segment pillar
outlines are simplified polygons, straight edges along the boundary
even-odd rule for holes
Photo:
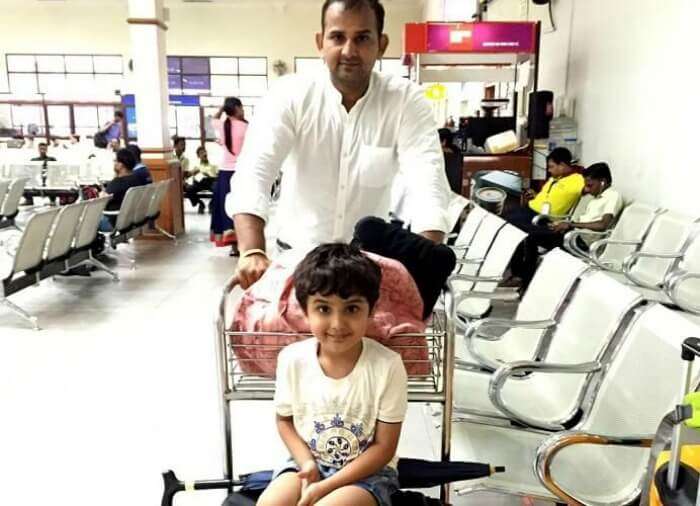
[[[165,22],[163,0],[128,0],[128,19],[133,67],[132,87],[135,98],[137,125],[137,142],[141,149],[143,161],[149,168],[155,180],[173,179],[168,195],[164,200],[159,224],[162,228],[175,235],[184,233],[184,221],[182,179],[182,174],[179,163],[173,154],[168,125],[168,81],[165,32],[168,28]]]

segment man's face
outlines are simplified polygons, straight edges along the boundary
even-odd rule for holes
[[[123,171],[124,167],[122,163],[116,160],[114,162],[114,172],[115,176],[119,177]]]
[[[554,162],[552,159],[547,162],[547,167],[549,172],[552,176],[556,178],[565,175],[567,167],[566,164]]]
[[[47,154],[47,146],[44,144],[40,144],[38,148],[39,152],[39,154],[41,157],[45,157]]]
[[[198,153],[199,158],[202,163],[207,164],[208,162],[208,155],[206,151],[207,150],[200,150]]]
[[[330,71],[333,81],[348,89],[363,89],[367,87],[371,73],[377,60],[382,57],[388,44],[388,38],[384,35],[379,35],[374,12],[366,5],[347,11],[341,3],[336,2],[330,5],[325,14],[325,25],[324,32],[316,34],[317,47]]]
[[[602,180],[592,179],[594,178],[585,177],[585,185],[583,193],[592,195],[597,197],[601,193],[604,188],[604,184]]]
[[[307,302],[307,315],[311,331],[321,344],[324,351],[330,354],[342,354],[350,352],[358,346],[366,333],[370,312],[369,305],[366,299],[360,296],[352,296],[347,299],[334,295],[325,296],[320,294],[309,295]]]
[[[184,153],[186,146],[186,142],[183,140],[180,141],[175,144],[175,150],[178,156]]]

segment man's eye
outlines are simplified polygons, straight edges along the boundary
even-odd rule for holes
[[[369,36],[367,35],[362,35],[358,37],[357,37],[356,41],[362,43],[369,41]]]
[[[330,36],[331,40],[335,41],[339,41],[343,40],[343,36],[340,34],[333,34]]]

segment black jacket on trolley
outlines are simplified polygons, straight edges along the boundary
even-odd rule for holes
[[[419,235],[404,229],[398,224],[388,223],[377,217],[366,217],[357,222],[354,229],[353,244],[367,251],[389,258],[395,259],[403,264],[412,276],[418,288],[424,303],[423,317],[426,318],[430,315],[443,287],[456,264],[456,258],[454,252],[447,246],[435,243]]]

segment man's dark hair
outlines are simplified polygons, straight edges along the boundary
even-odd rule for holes
[[[134,156],[130,150],[126,148],[122,148],[117,151],[116,156],[116,160],[125,166],[129,171],[133,170],[136,164],[136,160]]]
[[[612,183],[612,177],[610,169],[607,163],[603,162],[598,162],[588,167],[583,173],[584,177],[601,181],[605,181],[609,187]]]
[[[206,148],[203,146],[199,146],[196,151],[196,154],[199,155],[202,151],[206,151]]]
[[[371,311],[378,300],[381,280],[381,270],[379,266],[356,247],[345,243],[327,243],[319,246],[312,250],[301,262],[296,269],[293,276],[296,296],[303,310],[307,311],[308,296],[318,294],[325,296],[336,295],[344,299],[354,296],[360,296],[366,298]]]
[[[129,150],[131,152],[135,159],[137,163],[142,161],[141,160],[141,152],[142,154],[140,147],[136,144],[128,144],[125,149]]]
[[[118,118],[123,119],[124,115],[123,112],[119,111],[115,111],[114,114],[114,116]]]
[[[183,141],[183,142],[187,140],[185,138],[180,136],[174,135],[172,138],[173,146],[177,145],[179,142]]]
[[[48,144],[45,142],[41,142],[36,146],[39,148],[43,146],[48,148]]]
[[[572,160],[572,155],[570,151],[565,148],[559,147],[551,151],[547,157],[547,162],[551,161],[558,164],[563,164],[570,165]]]
[[[374,12],[379,36],[383,33],[385,16],[385,9],[379,0],[325,0],[322,9],[321,23],[323,32],[325,32],[325,18],[326,12],[330,6],[335,3],[342,3],[345,10],[353,10],[365,6]]]

